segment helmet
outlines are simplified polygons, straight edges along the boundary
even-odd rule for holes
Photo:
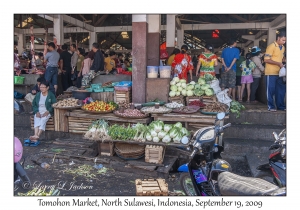
[[[261,52],[261,49],[257,46],[253,46],[255,47],[252,47],[251,51],[253,54],[259,52]]]
[[[22,157],[23,151],[23,147],[21,141],[16,137],[14,137],[14,163],[16,163],[20,161]]]

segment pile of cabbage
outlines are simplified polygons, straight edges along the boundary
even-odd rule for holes
[[[170,97],[181,96],[179,95],[186,96],[201,96],[205,95],[207,96],[211,96],[215,95],[213,90],[208,83],[215,79],[211,74],[205,74],[204,77],[200,77],[198,80],[198,83],[197,83],[193,81],[187,84],[186,80],[177,78],[179,77],[174,77],[170,83],[170,90],[169,95]]]
[[[183,127],[181,123],[179,122],[173,125],[168,124],[164,124],[162,121],[158,120],[154,121],[149,125],[147,130],[145,134],[145,137],[147,141],[159,142],[170,143],[168,142],[180,143],[182,138],[189,138],[190,133],[187,129]]]

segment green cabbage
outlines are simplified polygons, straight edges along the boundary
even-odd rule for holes
[[[184,88],[181,92],[182,95],[185,96],[187,95],[187,92]]]
[[[178,96],[180,96],[180,93],[182,92],[178,91],[177,91],[175,95]]]
[[[173,127],[178,127],[176,128],[182,129],[182,124],[179,122],[176,123],[176,125],[175,123]]]
[[[192,90],[188,90],[187,92],[187,96],[193,96],[194,95]]]
[[[193,85],[197,84],[193,81],[192,80],[189,84]]]
[[[162,142],[168,143],[171,142],[171,139],[169,135],[167,133],[167,136],[166,134],[162,140]]]
[[[180,82],[176,84],[177,88],[180,87],[181,87],[182,83],[180,83]]]
[[[200,89],[201,88],[200,84],[196,84],[194,87],[194,89]]]
[[[177,77],[174,77],[173,80],[174,81],[177,83],[181,80]]]
[[[176,92],[172,91],[170,91],[169,94],[170,97],[174,97],[176,94]]]
[[[209,86],[211,85],[205,84],[201,86],[201,90],[205,90],[211,87]]]
[[[206,83],[207,81],[211,81],[215,78],[210,74],[206,73],[204,76]]]
[[[177,87],[178,86],[174,85],[170,87],[171,90],[175,92],[177,91]]]
[[[183,89],[181,86],[179,87],[178,87],[177,91],[181,92]]]
[[[167,124],[165,124],[164,127],[164,131],[168,133],[172,128],[174,126]]]
[[[205,94],[208,96],[213,96],[214,94],[214,92],[212,88],[209,88],[205,90]]]
[[[185,79],[181,79],[180,82],[181,83],[186,83],[186,80]]]
[[[194,85],[190,84],[188,85],[187,86],[187,90],[193,90],[194,89]]]
[[[200,77],[198,80],[198,82],[201,86],[202,85],[206,84],[206,82],[204,78]]]
[[[204,94],[204,90],[199,89],[195,89],[194,91],[194,95],[197,96],[202,96]]]
[[[181,86],[183,89],[186,89],[187,86],[186,83],[182,83]]]
[[[172,80],[170,83],[171,87],[172,86],[176,84],[176,82]]]

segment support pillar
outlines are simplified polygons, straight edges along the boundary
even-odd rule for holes
[[[259,42],[260,40],[259,39],[255,39],[253,43],[254,46],[258,46],[259,48]]]
[[[150,66],[159,66],[160,62],[160,31],[161,19],[161,15],[147,15],[148,17],[148,28],[147,47],[147,65]]]
[[[177,45],[180,50],[181,47],[184,43],[184,30],[182,29],[178,30],[177,31]]]
[[[53,19],[53,23],[54,27],[53,26],[54,33],[55,38],[56,36],[57,41],[57,45],[63,45],[64,43],[64,34],[63,19],[63,15],[54,15]]]
[[[21,54],[24,50],[24,35],[22,34],[18,34],[18,44],[17,48],[18,50],[18,54],[21,55]]]
[[[147,36],[148,30],[147,15],[146,14],[142,15],[132,15],[132,81],[133,85],[132,92],[132,103],[144,103],[146,100],[146,77],[147,55]]]
[[[94,42],[97,42],[97,37],[96,32],[89,32],[89,37],[90,35],[89,42],[89,51],[92,50],[92,46]]]
[[[275,41],[276,41],[276,29],[270,28],[268,30],[268,34],[267,41],[268,45],[269,45]]]
[[[166,44],[167,50],[169,54],[170,55],[173,51],[175,47],[175,28],[176,24],[175,15],[167,15],[167,23],[166,40]]]

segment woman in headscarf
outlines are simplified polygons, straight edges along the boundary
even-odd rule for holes
[[[188,47],[186,46],[188,45],[182,45],[181,49],[181,53],[176,54],[172,63],[172,70],[174,70],[175,75],[173,76],[177,77],[178,75],[179,79],[184,79],[188,82],[187,74],[190,73],[190,77],[192,82],[192,75],[193,65],[191,57],[187,54]]]

